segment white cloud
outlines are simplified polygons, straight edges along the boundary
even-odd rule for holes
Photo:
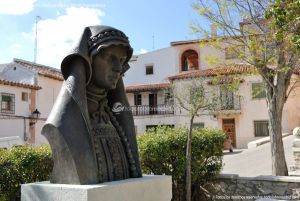
[[[55,19],[41,19],[38,23],[38,44],[37,63],[48,65],[59,68],[61,60],[65,57],[67,53],[72,47],[72,46],[78,39],[81,35],[84,29],[84,27],[92,25],[98,25],[102,23],[100,17],[105,16],[104,12],[98,9],[81,7],[79,8],[72,7],[66,9],[66,14],[60,16]],[[29,34],[34,36],[35,32],[35,25],[33,31]],[[22,33],[23,37],[27,37],[28,39],[28,34]]]
[[[0,14],[18,15],[21,15],[26,14],[32,11],[34,6],[34,2],[35,4],[36,0],[0,0]]]
[[[34,40],[34,37],[33,33],[21,32],[21,36],[26,39],[33,40]]]
[[[23,47],[21,44],[16,43],[12,44],[9,48],[9,49],[14,55],[18,55],[21,54]]]
[[[136,53],[139,54],[143,54],[149,52],[147,50],[142,48],[143,49],[141,49]]]

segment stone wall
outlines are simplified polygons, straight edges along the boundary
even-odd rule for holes
[[[296,177],[288,176],[290,177],[269,176],[247,177],[239,177],[238,175],[228,174],[222,174],[214,185],[209,188],[209,190],[212,194],[213,200],[219,200],[236,201],[243,200],[241,201],[250,200],[258,200],[262,198],[270,198],[276,200],[300,200],[300,177]]]

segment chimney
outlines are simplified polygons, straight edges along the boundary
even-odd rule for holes
[[[211,36],[212,38],[217,37],[217,25],[215,24],[213,24],[210,26],[211,30]]]

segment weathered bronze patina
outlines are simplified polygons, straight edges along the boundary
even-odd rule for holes
[[[127,110],[118,110],[115,115],[111,110],[114,104],[124,107],[129,106],[126,96],[123,83],[122,76],[129,67],[128,62],[132,55],[132,49],[126,36],[123,32],[114,28],[106,26],[93,26],[86,27],[77,46],[73,49],[71,53],[64,58],[61,64],[61,70],[65,80],[59,95],[47,121],[43,128],[42,132],[48,140],[51,146],[53,152],[54,166],[50,181],[53,183],[76,184],[92,184],[129,178],[141,177],[141,173],[133,119],[131,111]]]

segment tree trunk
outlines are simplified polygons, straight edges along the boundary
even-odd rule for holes
[[[283,142],[282,137],[282,114],[283,108],[285,101],[285,92],[283,92],[279,90],[280,93],[270,93],[270,91],[267,91],[268,110],[269,118],[269,126],[270,142],[271,146],[272,168],[272,175],[277,176],[286,176],[288,175],[288,171],[286,162],[285,158]]]
[[[191,201],[191,154],[192,136],[192,130],[193,126],[194,116],[192,116],[190,120],[190,124],[189,131],[187,138],[186,158],[186,201]]]

